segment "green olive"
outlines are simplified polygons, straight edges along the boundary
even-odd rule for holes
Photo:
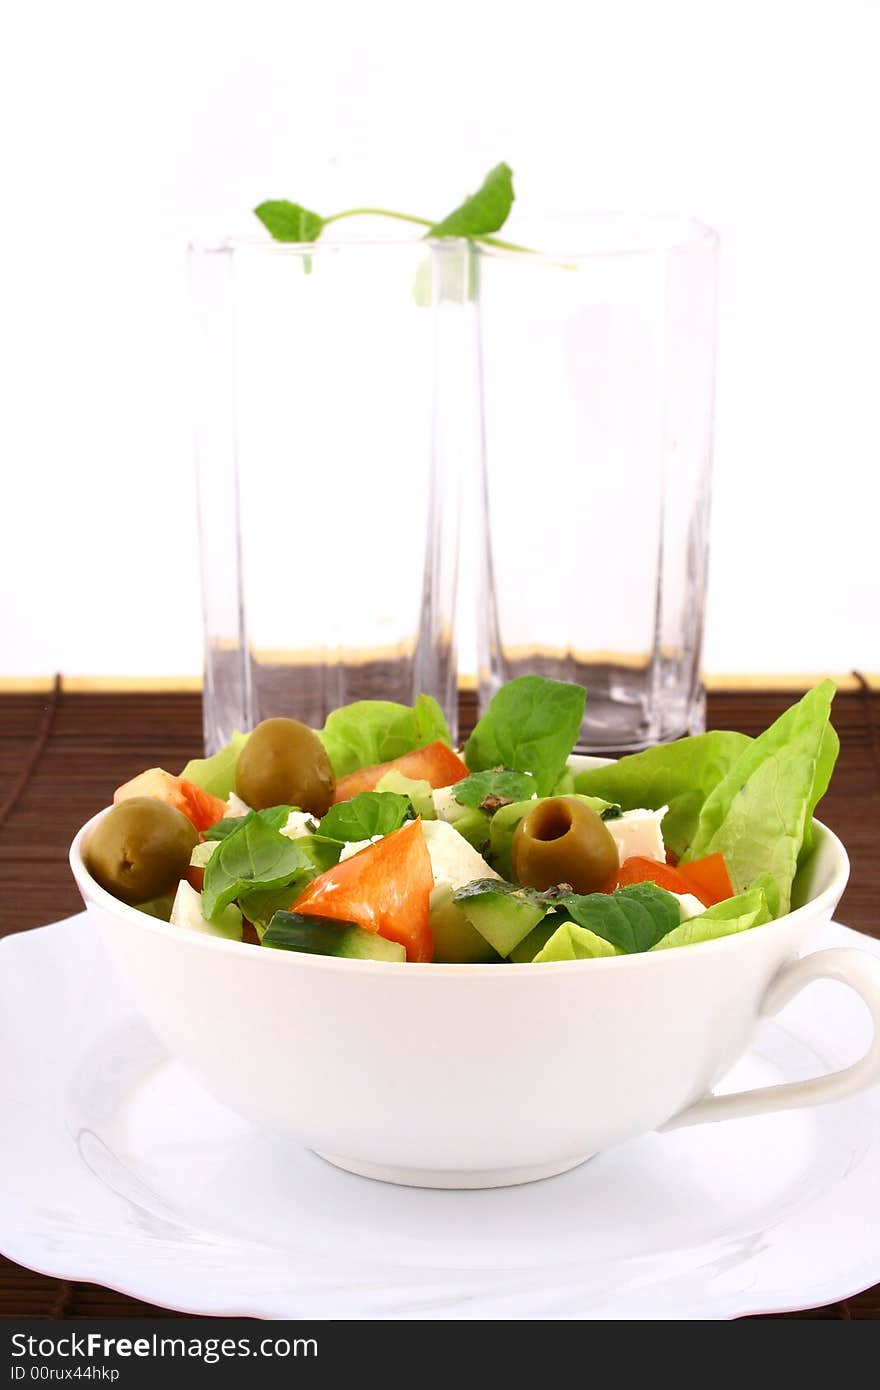
[[[331,804],[335,783],[333,771],[324,747],[315,733],[303,723],[287,718],[278,717],[264,720],[254,729],[240,753],[236,773],[236,793],[252,808],[259,809],[282,804],[292,805],[319,817],[325,814]]]
[[[513,871],[518,882],[542,890],[563,883],[570,884],[576,892],[583,894],[599,891],[617,870],[619,862],[616,844],[600,816],[590,807],[575,797],[561,796],[540,801],[521,820],[514,834],[511,851]]]
[[[116,804],[94,829],[85,852],[86,867],[100,885],[115,896],[130,904],[141,903],[171,891],[187,873],[191,854],[199,839],[198,833],[188,818],[175,808],[154,798],[135,797]]]

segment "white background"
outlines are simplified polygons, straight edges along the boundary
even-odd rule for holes
[[[720,230],[723,244],[715,503],[706,668],[711,672],[880,670],[878,503],[880,499],[880,184],[876,173],[880,114],[880,5],[869,0],[616,0],[519,4],[312,0],[309,4],[188,0],[73,4],[18,0],[7,8],[0,50],[0,119],[3,135],[0,355],[3,500],[1,673],[190,673],[201,667],[200,606],[194,532],[185,247],[189,238],[252,230],[248,210],[265,197],[289,197],[325,212],[365,201],[439,215],[453,205],[501,158],[514,167],[520,207],[531,215],[623,208],[694,213]]]

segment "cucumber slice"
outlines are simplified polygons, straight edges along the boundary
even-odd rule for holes
[[[511,950],[508,959],[514,963],[531,963],[535,957],[546,945],[556,931],[559,924],[559,914],[548,914],[518,945]]]
[[[431,897],[430,921],[434,944],[434,961],[440,963],[500,963],[501,959],[497,952],[470,923],[461,909],[453,900],[453,890],[451,884],[445,883],[434,888]]]
[[[534,901],[534,895],[528,890],[503,882],[498,884],[493,880],[480,880],[455,892],[453,901],[462,911],[472,926],[503,956],[509,956],[512,950],[531,933],[547,914],[547,904]]]
[[[174,894],[169,893],[136,905],[138,910],[165,922],[169,922],[174,902]]]
[[[390,769],[375,786],[376,792],[391,792],[407,796],[411,803],[416,814],[424,820],[434,820],[436,817],[431,786],[427,780],[410,779],[396,769]]]
[[[307,953],[355,959],[384,961],[398,963],[406,961],[406,952],[403,946],[351,923],[320,917],[307,916],[291,912],[280,911],[275,913],[262,938],[262,946]]]

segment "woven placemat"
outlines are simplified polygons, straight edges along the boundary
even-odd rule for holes
[[[0,695],[0,863],[6,889],[0,901],[0,935],[36,927],[80,911],[81,903],[67,864],[67,846],[82,822],[106,803],[113,788],[145,768],[158,765],[177,771],[201,744],[201,701],[196,692],[91,694],[62,691],[59,681],[49,693]],[[837,916],[847,925],[880,937],[880,856],[877,852],[877,827],[880,823],[880,697],[856,676],[856,689],[837,695],[834,720],[841,739],[841,753],[833,784],[821,808],[822,817],[847,845],[853,872]],[[0,1317],[91,1318],[169,1315],[167,1311],[94,1285],[61,1281],[26,1270],[0,1257]],[[794,697],[778,691],[714,692],[709,695],[708,727],[737,729],[755,735],[768,725]],[[824,1308],[786,1316],[841,1319],[880,1318],[880,1285],[859,1295]],[[471,728],[475,714],[474,695],[462,695],[462,730]]]

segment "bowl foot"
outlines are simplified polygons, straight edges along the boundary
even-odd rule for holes
[[[327,1153],[315,1151],[322,1159],[339,1168],[357,1175],[384,1182],[414,1187],[448,1189],[480,1189],[504,1187],[529,1183],[562,1174],[587,1161],[587,1157],[536,1166],[475,1170],[407,1168],[374,1164]]]

